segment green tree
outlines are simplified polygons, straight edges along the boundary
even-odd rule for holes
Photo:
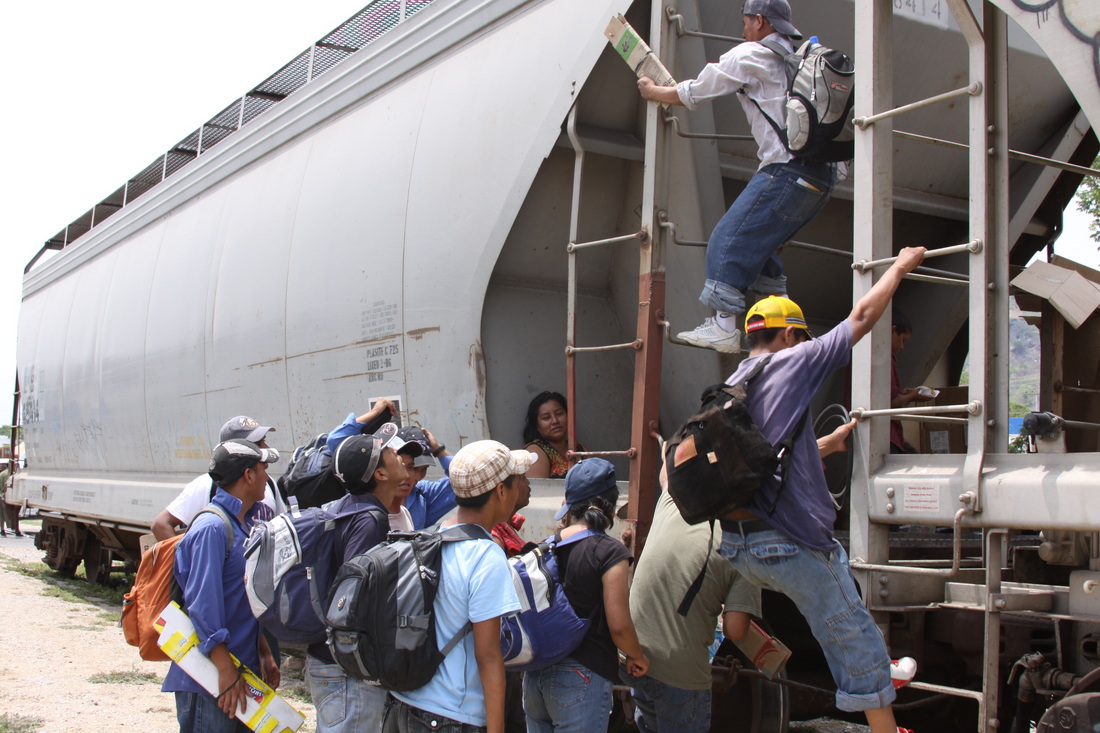
[[[1077,191],[1077,205],[1079,210],[1091,216],[1093,220],[1089,226],[1091,232],[1090,237],[1100,244],[1100,177],[1094,176],[1085,176]],[[1100,171],[1100,156],[1093,162],[1092,169]]]

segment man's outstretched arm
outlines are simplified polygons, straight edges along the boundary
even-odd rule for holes
[[[853,343],[857,342],[870,331],[888,306],[904,275],[910,272],[920,265],[927,250],[922,247],[910,247],[902,249],[894,263],[872,287],[857,303],[848,317],[853,333]]]

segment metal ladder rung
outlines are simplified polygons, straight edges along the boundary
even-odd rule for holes
[[[689,139],[723,140],[736,141],[750,141],[756,139],[751,135],[740,135],[716,133],[690,133],[681,131],[678,118],[673,114],[666,112],[663,118],[666,124],[671,124],[676,135],[682,138]]]
[[[637,339],[631,342],[611,345],[582,347],[566,346],[565,350],[566,356],[580,353],[604,352],[608,351],[632,349],[639,350],[643,347],[644,343],[642,339]]]
[[[983,242],[979,239],[975,239],[966,243],[928,250],[924,254],[924,259],[967,251],[973,254],[980,254],[983,249]],[[899,258],[895,256],[872,261],[860,260],[852,264],[852,269],[861,272],[865,272],[870,269],[892,265]]]
[[[608,451],[568,451],[568,457],[573,457],[586,458],[590,457],[619,456],[632,458],[636,456],[637,452],[636,448],[632,447],[626,450]]]
[[[675,25],[679,36],[687,36],[726,41],[737,44],[744,42],[744,39],[740,37],[728,36],[707,33],[699,31],[693,31],[687,30],[683,15],[677,13],[674,6],[668,6],[665,10],[665,14],[669,22]]]
[[[575,242],[570,242],[567,246],[566,251],[571,254],[581,249],[607,245],[635,240],[644,243],[648,238],[647,233],[643,230],[631,234],[579,243]]]

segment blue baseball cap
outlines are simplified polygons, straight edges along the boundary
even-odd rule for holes
[[[559,509],[555,515],[555,520],[560,521],[568,512],[571,506],[582,502],[613,489],[617,490],[614,466],[607,460],[600,458],[589,458],[581,461],[568,470],[565,479],[565,503]]]

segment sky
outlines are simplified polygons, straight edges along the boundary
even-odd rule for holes
[[[0,178],[0,254],[7,266],[0,269],[0,425],[10,420],[15,371],[16,332],[24,266],[48,239],[154,160],[168,148],[366,5],[368,0],[326,0],[316,3],[286,0],[192,0],[188,3],[141,0],[103,0],[97,3],[56,0],[46,3],[8,3],[0,35],[8,65],[0,124],[0,140],[4,140],[3,174]],[[1088,236],[1088,218],[1071,206],[1067,212],[1065,233],[1055,247],[1059,253],[1094,267],[1100,267],[1096,246]]]

